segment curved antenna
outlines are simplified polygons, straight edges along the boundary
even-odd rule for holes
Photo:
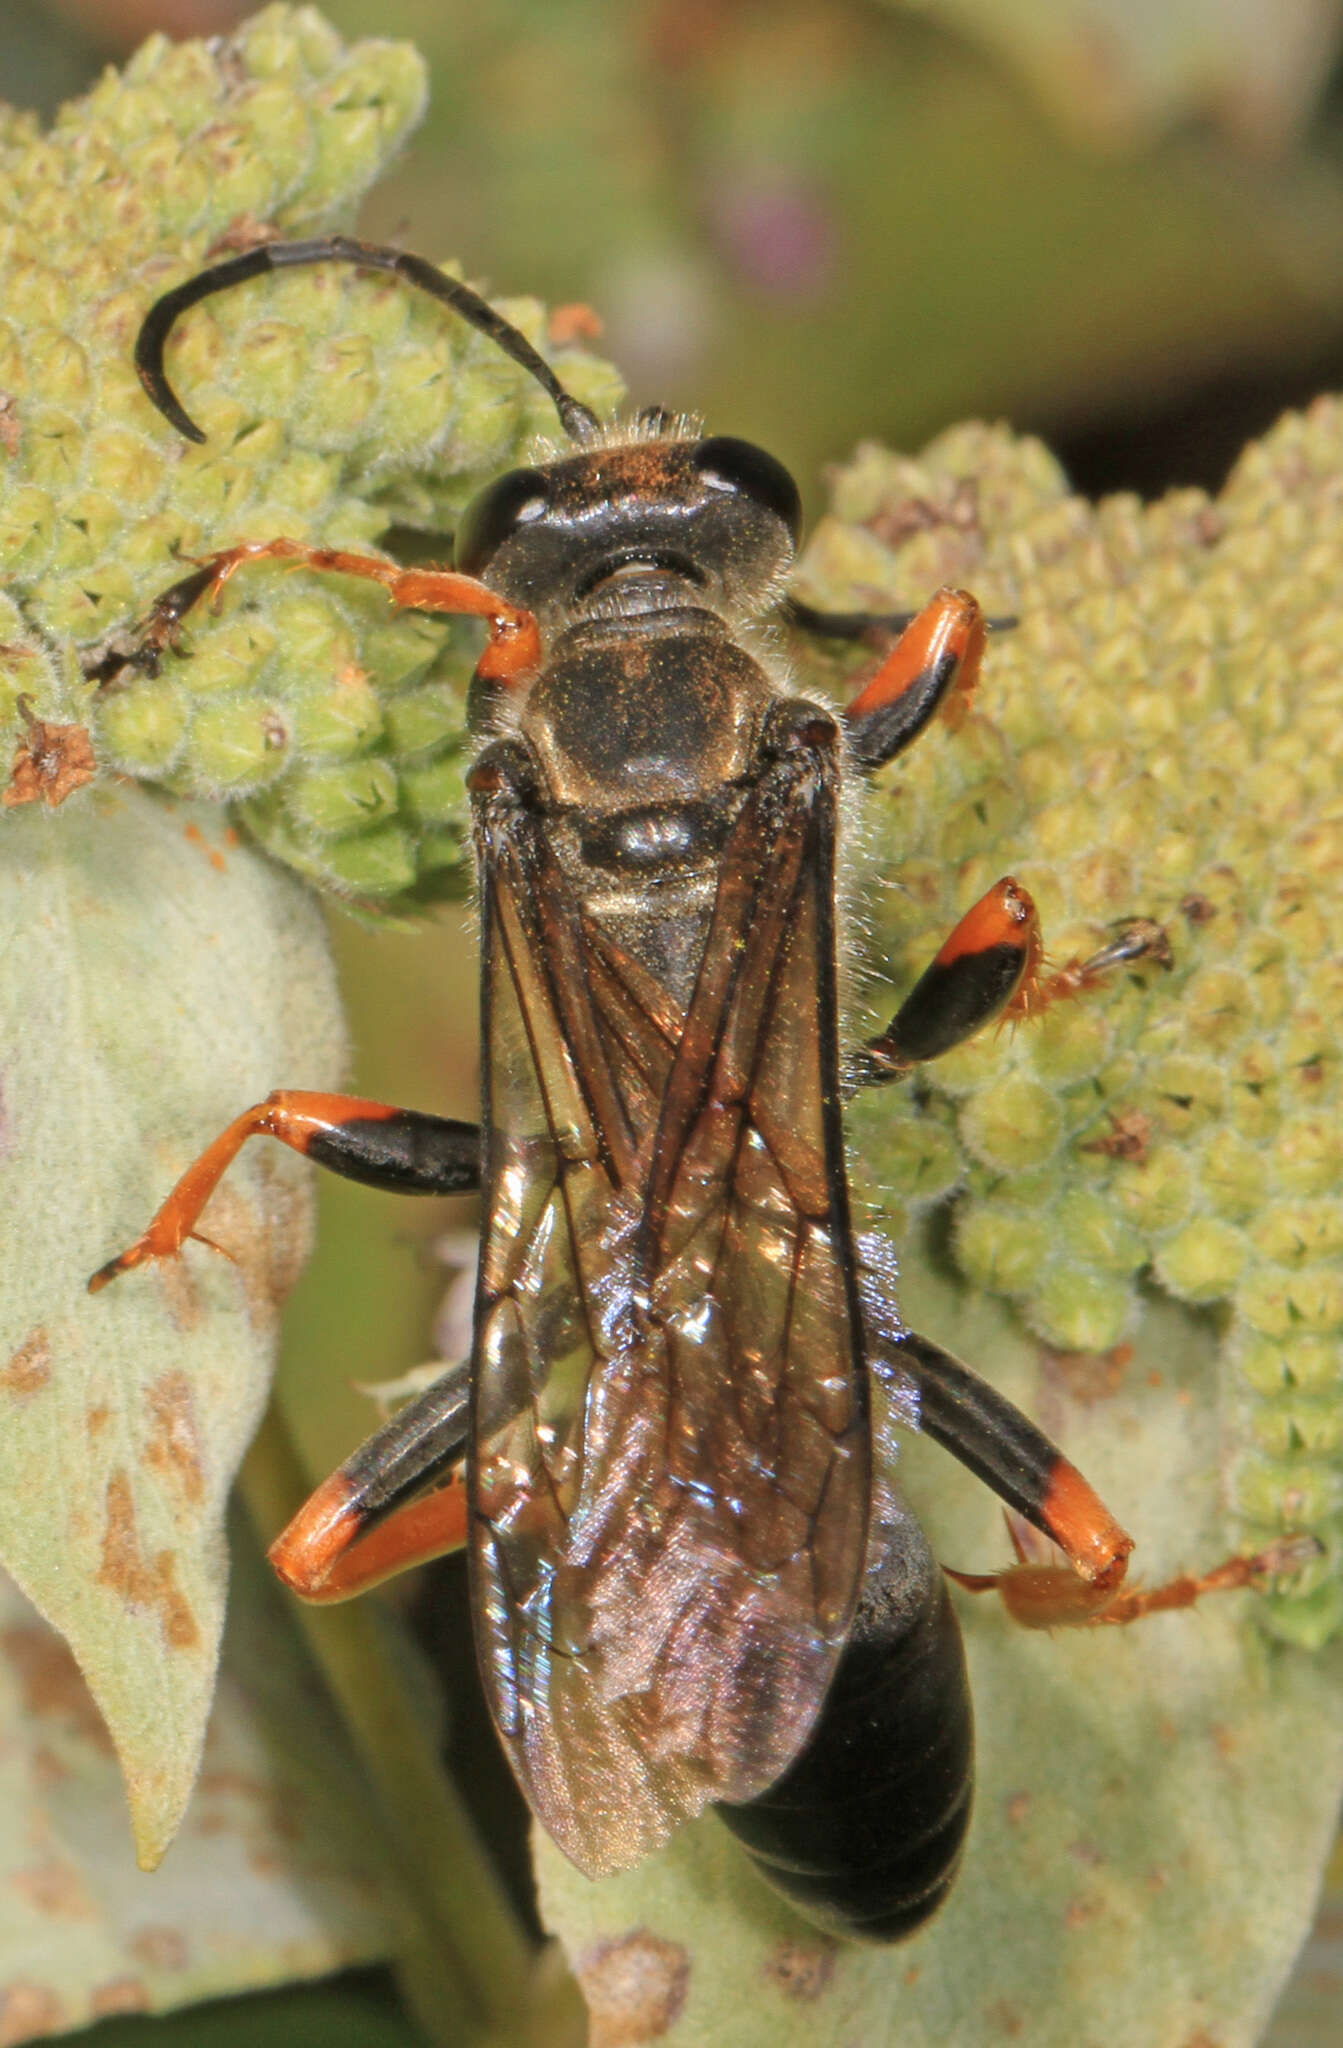
[[[523,334],[467,285],[442,273],[425,259],[399,249],[363,243],[340,234],[307,241],[266,243],[204,271],[159,298],[143,320],[133,353],[136,369],[147,395],[182,435],[200,445],[206,438],[174,393],[163,367],[163,349],[179,315],[204,299],[269,271],[335,260],[395,273],[456,311],[529,373],[552,398],[566,433],[575,441],[586,442],[600,432],[600,423],[592,410],[564,389],[550,367]]]

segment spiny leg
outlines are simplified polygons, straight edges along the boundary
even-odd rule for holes
[[[1154,1613],[1186,1609],[1210,1594],[1241,1590],[1265,1590],[1275,1581],[1296,1573],[1321,1551],[1318,1541],[1309,1535],[1287,1534],[1253,1555],[1234,1555],[1204,1574],[1181,1573],[1155,1587],[1127,1583],[1098,1606],[1089,1587],[1081,1586],[1072,1573],[1034,1559],[1018,1525],[1009,1514],[1005,1520],[1018,1563],[997,1574],[971,1574],[944,1566],[948,1576],[969,1593],[997,1592],[1012,1619],[1025,1628],[1048,1629],[1063,1625],[1128,1625]]]
[[[965,1041],[996,1016],[1027,1017],[1092,985],[1115,967],[1145,955],[1169,966],[1171,953],[1162,928],[1149,919],[1132,919],[1112,942],[1090,958],[1046,974],[1038,919],[1031,897],[1009,876],[990,889],[959,923],[887,1028],[850,1064],[849,1091],[885,1082]],[[939,713],[956,723],[963,717],[978,679],[988,625],[976,600],[967,592],[944,588],[906,624],[898,641],[844,712],[850,750],[862,768],[873,769],[903,752]],[[788,600],[789,615],[812,631],[850,637],[865,629],[873,614],[822,614],[796,600]]]
[[[540,665],[540,632],[534,614],[509,602],[476,579],[451,570],[404,568],[376,557],[318,547],[281,537],[264,542],[246,542],[215,554],[160,595],[136,630],[136,649],[126,658],[152,671],[166,648],[174,645],[186,616],[206,595],[216,595],[245,562],[277,558],[324,572],[354,576],[381,583],[397,608],[445,614],[479,616],[488,620],[490,637],[476,671],[486,681],[508,686],[529,679]]]
[[[1054,1573],[1080,1607],[1090,1611],[1109,1599],[1123,1582],[1133,1542],[1080,1473],[1025,1415],[987,1382],[931,1340],[909,1330],[892,1349],[887,1365],[912,1385],[917,1395],[921,1431],[946,1449],[1064,1552],[1073,1570]]]
[[[1084,960],[1072,959],[1061,968],[1046,972],[1042,948],[1034,959],[1006,1014],[1026,1020],[1039,1015],[1057,1001],[1066,1000],[1099,984],[1119,968],[1145,960],[1166,971],[1174,965],[1174,957],[1165,927],[1149,917],[1137,917],[1117,923],[1114,938]]]
[[[997,1574],[970,1574],[944,1566],[951,1579],[971,1593],[997,1592],[1013,1619],[1024,1627],[1047,1628],[1069,1625],[1124,1625],[1151,1613],[1187,1607],[1210,1593],[1255,1587],[1300,1567],[1317,1547],[1311,1538],[1286,1537],[1251,1557],[1232,1557],[1205,1574],[1181,1574],[1154,1588],[1124,1584],[1133,1543],[1077,1468],[1002,1394],[929,1338],[906,1331],[886,1363],[909,1382],[917,1393],[920,1427],[988,1485],[1018,1515],[1062,1551],[1070,1568],[1035,1561],[1009,1515],[1008,1525],[1018,1563]]]
[[[958,923],[884,1031],[862,1048],[849,1064],[848,1091],[884,1084],[963,1043],[995,1018],[1029,1020],[1056,1002],[1079,994],[1122,965],[1146,958],[1168,968],[1172,959],[1164,928],[1149,919],[1134,919],[1122,926],[1114,939],[1085,961],[1073,961],[1057,971],[1046,971],[1038,915],[1029,893],[1011,877],[1003,878],[981,897]]]
[[[373,1434],[311,1497],[270,1547],[269,1558],[278,1575],[295,1593],[312,1602],[344,1599],[414,1565],[464,1547],[468,1522],[462,1453],[468,1428],[468,1366],[447,1366],[433,1385]]]
[[[148,1260],[175,1256],[187,1239],[201,1236],[196,1227],[202,1211],[226,1169],[250,1137],[267,1135],[344,1176],[395,1192],[441,1194],[467,1192],[479,1186],[481,1141],[478,1126],[349,1096],[280,1089],[236,1118],[185,1172],[137,1241],[98,1270],[87,1285],[96,1292],[118,1275]]]

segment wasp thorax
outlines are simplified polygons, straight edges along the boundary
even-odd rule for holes
[[[480,494],[468,509],[458,535],[457,565],[553,624],[558,616],[627,618],[690,607],[722,612],[758,611],[763,596],[790,561],[801,522],[797,487],[787,470],[764,450],[731,437],[633,439],[505,474]]]
[[[682,615],[649,620],[634,634],[598,620],[563,637],[543,675],[531,687],[519,728],[532,748],[553,804],[585,806],[600,814],[653,804],[681,806],[729,786],[746,771],[773,689],[763,667],[702,613],[698,621]]]

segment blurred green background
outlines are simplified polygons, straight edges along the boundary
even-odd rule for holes
[[[1290,404],[1339,383],[1343,359],[1343,9],[1333,0],[475,0],[331,0],[324,10],[344,34],[412,38],[432,69],[431,109],[410,153],[367,205],[364,232],[462,263],[486,287],[590,306],[635,398],[703,412],[715,428],[760,440],[793,466],[814,509],[826,466],[866,436],[913,448],[955,418],[999,415],[1050,440],[1083,491],[1218,483],[1241,444]],[[314,1477],[340,1460],[375,1417],[352,1381],[390,1378],[426,1357],[445,1278],[434,1240],[471,1222],[465,1205],[415,1203],[325,1184],[321,1246],[292,1311],[284,1397]],[[376,931],[336,918],[360,1093],[472,1115],[475,1022],[470,917],[444,913],[433,932]],[[3,0],[4,96],[48,113],[154,28],[191,36],[223,30],[248,10],[217,0]],[[458,1578],[440,1571],[432,1625],[448,1663],[470,1669]],[[313,2022],[323,2041],[383,2039],[366,2006],[361,2017]],[[491,1829],[512,1832],[515,1879],[524,1887],[520,1824],[499,1781]],[[125,2021],[99,2038],[137,2041],[141,2023]],[[460,1706],[457,1736],[471,1744],[471,1708]],[[471,1774],[493,1768],[486,1741]]]

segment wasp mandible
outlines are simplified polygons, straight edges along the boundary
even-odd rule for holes
[[[427,570],[276,538],[226,549],[165,591],[136,632],[143,665],[158,662],[191,609],[248,563],[270,558],[381,582],[397,606],[482,617],[489,633],[470,691],[470,788],[482,918],[483,1119],[479,1126],[345,1096],[281,1090],[242,1114],[188,1170],[140,1238],[89,1284],[180,1251],[226,1166],[250,1136],[269,1135],[342,1175],[400,1192],[482,1191],[486,1213],[471,1357],[400,1411],[316,1491],[270,1552],[281,1578],[307,1599],[338,1599],[412,1564],[468,1544],[480,1669],[499,1733],[535,1815],[579,1868],[595,1876],[628,1867],[713,1804],[771,1880],[820,1923],[846,1935],[896,1939],[922,1922],[950,1887],[970,1813],[973,1732],[963,1653],[944,1579],[882,1456],[893,1420],[909,1416],[1059,1547],[1072,1567],[1000,1580],[1033,1619],[1125,1618],[1159,1596],[1121,1592],[1131,1542],[1075,1467],[986,1382],[900,1321],[874,1255],[855,1246],[841,1116],[845,1092],[891,1081],[1003,1015],[1024,1015],[1161,946],[1159,929],[1138,921],[1094,959],[1047,976],[1033,903],[1009,877],[969,910],[879,1037],[845,1056],[837,983],[837,857],[855,787],[973,690],[986,638],[980,606],[964,591],[943,590],[904,629],[843,714],[795,692],[769,619],[780,614],[801,520],[797,485],[770,453],[656,409],[605,428],[513,326],[471,290],[411,254],[335,237],[260,246],[206,270],[155,303],[136,343],[145,390],[183,435],[203,439],[165,378],[163,347],[177,317],[198,301],[276,268],[336,261],[395,273],[472,322],[541,383],[554,402],[566,440],[481,493],[457,534],[455,570]],[[793,624],[856,636],[869,616],[826,617],[792,603]]]

